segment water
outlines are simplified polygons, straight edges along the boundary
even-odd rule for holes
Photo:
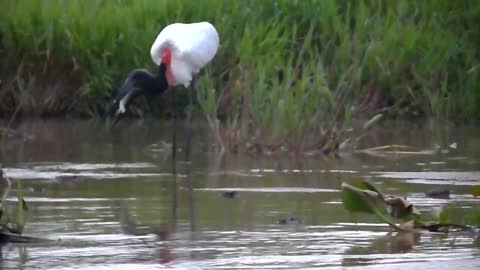
[[[450,202],[465,211],[480,202],[480,198],[470,195],[470,186],[480,184],[480,129],[472,127],[450,127],[432,130],[429,126],[394,123],[366,138],[360,147],[369,147],[387,144],[407,144],[426,151],[439,147],[447,152],[434,154],[373,156],[366,154],[342,154],[338,157],[306,157],[299,159],[286,154],[274,157],[254,157],[246,155],[220,156],[208,151],[208,138],[200,123],[195,126],[193,154],[189,178],[186,173],[188,163],[183,162],[184,131],[179,129],[180,149],[176,185],[173,179],[169,148],[171,132],[170,123],[163,121],[122,123],[118,131],[109,134],[99,123],[84,121],[52,121],[30,120],[15,127],[28,137],[10,137],[0,152],[5,173],[14,181],[21,179],[30,212],[24,234],[59,240],[51,243],[23,244],[9,244],[2,247],[1,269],[294,269],[401,269],[479,269],[480,241],[478,237],[464,233],[391,233],[389,228],[371,216],[349,214],[342,208],[339,190],[342,183],[368,179],[387,193],[407,196],[424,215],[429,215],[432,208]],[[119,222],[122,211],[117,208],[119,204],[138,223],[133,234],[125,233]],[[426,198],[424,192],[437,187],[449,188],[452,193],[450,200]],[[14,188],[7,199],[14,205]],[[236,191],[229,199],[223,192]],[[163,233],[147,234],[152,228]],[[447,147],[456,141],[457,149]]]

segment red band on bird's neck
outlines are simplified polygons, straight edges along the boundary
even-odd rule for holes
[[[163,63],[168,66],[171,64],[171,49],[167,47],[162,50],[162,63]]]
[[[168,47],[167,47],[162,50],[162,63],[166,65],[166,75],[167,81],[170,86],[173,86],[175,83],[172,72],[171,71],[171,49]]]

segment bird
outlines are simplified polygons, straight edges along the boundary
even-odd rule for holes
[[[183,85],[186,89],[190,86],[195,75],[213,59],[217,52],[219,47],[219,36],[215,27],[210,22],[199,22],[195,23],[174,23],[167,26],[161,30],[150,49],[150,53],[152,60],[158,68],[157,72],[153,74],[144,69],[136,69],[130,72],[127,78],[117,92],[113,100],[106,111],[106,116],[110,115],[115,112],[115,116],[119,116],[125,113],[129,104],[137,97],[141,95],[157,95],[161,94],[171,87],[178,85]]]
[[[220,41],[218,33],[215,27],[210,22],[202,21],[204,22],[186,23],[174,23],[164,27],[158,35],[151,47],[150,54],[153,62],[158,68],[157,72],[153,74],[144,69],[136,69],[131,71],[106,111],[106,116],[115,113],[115,118],[112,125],[113,126],[118,122],[120,118],[126,111],[129,104],[137,97],[143,95],[160,95],[170,88],[178,85],[182,85],[186,88],[192,87],[189,96],[189,109],[192,108],[194,88],[195,88],[194,78],[215,56],[220,45]],[[176,122],[175,91],[172,91],[173,101],[174,106],[173,111],[173,118],[172,159],[175,160],[176,144]],[[188,131],[187,144],[185,153],[188,157],[190,151],[191,137],[191,112],[188,110]]]

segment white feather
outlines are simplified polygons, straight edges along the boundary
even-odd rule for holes
[[[188,87],[194,75],[196,74],[214,58],[219,46],[219,36],[214,26],[208,22],[190,23],[189,24],[177,23],[166,26],[159,34],[152,46],[150,51],[153,62],[157,65],[161,65],[162,50],[168,46],[172,54],[170,67],[176,84],[182,84],[186,87]]]

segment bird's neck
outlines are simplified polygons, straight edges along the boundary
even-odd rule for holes
[[[158,71],[155,76],[155,79],[160,87],[160,88],[165,89],[169,87],[171,85],[169,85],[167,73],[168,73],[167,67],[166,65],[162,63],[159,67]]]
[[[163,72],[164,76],[165,76],[165,80],[166,80],[169,86],[173,86],[175,85],[175,81],[173,76],[172,71],[169,65],[163,63],[160,65],[159,72]],[[161,67],[164,66],[163,68]]]
[[[166,77],[169,84],[171,86],[175,85],[175,83],[172,72],[171,68],[172,60],[172,52],[170,48],[168,46],[164,48],[162,52],[162,59],[161,63],[165,65],[166,69]]]

